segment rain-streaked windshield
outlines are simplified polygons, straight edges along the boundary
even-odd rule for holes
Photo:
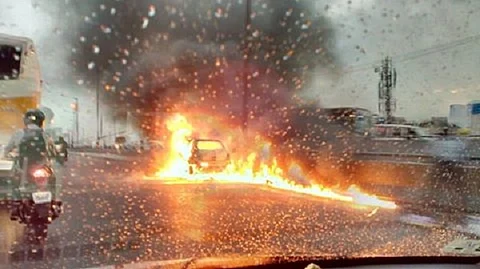
[[[0,157],[0,266],[27,268],[88,268],[165,260],[263,256],[382,257],[478,255],[477,240],[480,235],[480,93],[479,89],[480,1],[349,0],[0,0],[0,143],[3,149]]]

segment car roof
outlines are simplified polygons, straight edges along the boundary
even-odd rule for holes
[[[199,141],[202,142],[200,141],[206,142],[204,141],[218,142],[222,143],[223,142],[217,139],[194,139],[191,141],[195,141],[195,142]]]

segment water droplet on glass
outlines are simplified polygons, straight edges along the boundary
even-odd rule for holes
[[[81,36],[80,39],[81,42],[85,42],[86,40],[87,39],[83,36]]]
[[[94,62],[90,62],[90,64],[89,62],[87,66],[89,70],[93,69],[95,67],[95,63]]]
[[[143,20],[142,25],[142,29],[146,29],[148,26],[149,21],[148,18],[144,17],[141,19]]]
[[[92,48],[93,53],[97,54],[101,51],[100,50],[99,46],[95,45],[93,45]]]
[[[78,86],[79,85],[83,85],[84,84],[84,80],[80,79],[78,80],[77,81]]]
[[[103,25],[100,26],[100,27],[103,32],[106,33],[111,33],[111,31],[112,31],[110,27]]]
[[[115,15],[116,13],[116,9],[115,8],[111,8],[110,13],[111,15]]]
[[[221,18],[223,14],[223,10],[220,8],[218,8],[215,13],[215,17],[220,18]]]
[[[154,5],[150,5],[148,11],[148,16],[151,17],[155,16],[156,12],[156,9]]]
[[[101,10],[105,10],[106,8],[107,7],[103,4],[101,4],[100,7]]]
[[[87,16],[85,16],[84,19],[85,22],[90,22],[90,18]]]

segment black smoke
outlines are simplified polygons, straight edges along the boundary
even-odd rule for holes
[[[291,104],[291,95],[309,86],[313,68],[335,66],[337,62],[333,50],[335,37],[329,20],[314,8],[315,0],[305,1],[252,0],[252,23],[245,36],[246,0],[214,1],[182,0],[136,1],[104,0],[67,1],[66,10],[75,14],[75,25],[70,34],[70,42],[73,46],[71,61],[77,74],[85,77],[89,85],[101,84],[103,99],[113,107],[129,107],[133,111],[143,115],[181,105],[194,107],[228,116],[234,120],[241,114],[243,89],[242,78],[243,70],[243,60],[246,55],[244,48],[248,46],[250,95],[248,108],[252,118],[257,118],[271,110]]]

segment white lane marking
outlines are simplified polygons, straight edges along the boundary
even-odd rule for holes
[[[399,220],[402,222],[409,224],[421,226],[430,227],[440,227],[442,226],[438,221],[431,217],[418,215],[414,214],[408,214],[400,216]]]

